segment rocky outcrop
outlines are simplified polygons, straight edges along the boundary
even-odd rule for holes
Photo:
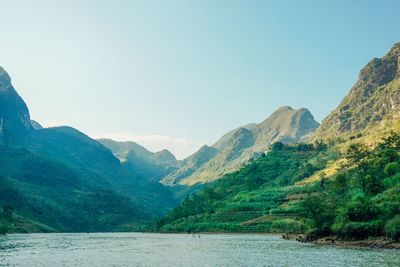
[[[396,43],[384,57],[380,58],[375,58],[366,65],[360,72],[358,80],[349,93],[335,110],[324,119],[320,127],[316,132],[314,139],[321,139],[331,138],[346,133],[352,133],[367,129],[386,119],[398,118],[400,114],[400,43]]]
[[[27,133],[32,129],[28,107],[12,86],[10,77],[4,69],[0,67],[0,142],[5,143],[17,143],[24,139]]]

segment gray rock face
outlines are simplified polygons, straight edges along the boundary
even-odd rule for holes
[[[10,77],[6,71],[0,66],[0,142],[5,143],[17,143],[23,140],[27,133],[32,129],[28,107],[12,86]]]
[[[346,97],[342,101],[340,105],[324,119],[320,127],[316,132],[313,138],[318,139],[327,139],[334,138],[346,133],[353,133],[367,129],[376,125],[384,119],[397,119],[400,115],[400,43],[396,43],[384,57],[380,58],[374,58],[360,71],[359,78]]]

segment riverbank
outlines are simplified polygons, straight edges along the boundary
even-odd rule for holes
[[[377,237],[361,240],[351,240],[341,239],[335,236],[329,237],[325,237],[312,240],[308,240],[305,234],[283,234],[282,238],[289,240],[293,240],[304,243],[308,243],[320,245],[331,246],[336,246],[354,248],[360,247],[364,248],[383,249],[395,249],[400,250],[400,242],[389,239],[385,237]]]

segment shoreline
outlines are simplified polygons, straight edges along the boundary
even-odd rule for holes
[[[178,232],[142,232],[144,233],[167,234],[183,234],[218,235],[265,235],[278,236],[285,240],[294,241],[301,243],[308,244],[312,244],[322,246],[333,246],[337,247],[358,248],[383,249],[387,249],[400,250],[400,242],[389,239],[385,237],[375,237],[370,239],[352,240],[341,239],[335,236],[329,237],[322,237],[312,240],[307,240],[306,234],[296,234],[278,233],[256,232],[198,232],[194,233]]]
[[[299,242],[308,244],[312,244],[324,246],[346,247],[349,248],[359,248],[382,249],[389,249],[400,250],[400,242],[389,239],[385,237],[376,237],[368,239],[355,240],[351,240],[341,239],[335,236],[329,237],[321,237],[314,240],[307,240],[306,235],[304,234],[283,234],[282,238],[287,240],[291,240]]]

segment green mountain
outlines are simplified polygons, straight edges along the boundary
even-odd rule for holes
[[[88,170],[110,180],[116,179],[120,175],[121,167],[118,159],[112,154],[110,150],[106,148],[98,142],[92,139],[86,135],[75,129],[70,127],[55,127],[53,128],[48,128],[32,131],[27,135],[23,142],[23,146],[27,149],[38,154],[43,155],[51,159],[65,162],[74,167],[80,169]]]
[[[124,224],[134,227],[137,223],[150,219],[150,215],[145,212],[138,204],[137,200],[121,195],[110,189],[112,185],[97,181],[92,181],[89,173],[84,173],[57,161],[52,160],[29,151],[25,149],[1,145],[0,150],[0,202],[2,207],[12,206],[13,215],[5,221],[9,232],[50,231],[72,231],[76,232],[89,231],[108,231],[128,228]],[[0,225],[2,221],[0,217]]]
[[[132,141],[120,142],[108,139],[99,139],[98,141],[113,152],[114,155],[119,158],[125,168],[137,174],[146,180],[158,182],[164,177],[177,169],[180,165],[180,163],[171,152],[166,149],[158,152],[153,153],[142,146]]]
[[[400,45],[396,44],[384,58],[372,60],[361,72],[360,78],[336,110],[327,117],[313,136],[307,138],[314,143],[292,144],[274,143],[266,154],[254,160],[248,161],[240,170],[224,175],[222,179],[212,182],[196,193],[187,197],[178,207],[152,224],[148,229],[169,232],[195,232],[200,231],[231,232],[270,232],[305,233],[306,240],[330,236],[330,240],[341,239],[363,239],[377,237],[400,241],[400,125],[398,105],[400,86],[399,81]],[[248,140],[249,130],[244,129],[237,132],[238,137]],[[292,133],[290,137],[297,136]]]
[[[31,122],[27,106],[12,86],[10,76],[0,68],[0,119],[1,123],[0,148],[0,208],[4,207],[0,217],[0,231],[4,232],[6,228],[11,232],[32,231],[103,231],[135,229],[138,224],[164,213],[176,205],[170,190],[159,183],[143,179],[136,173],[119,162],[110,150],[97,141],[71,127],[42,128],[35,122]],[[172,157],[163,152],[155,156],[159,161],[168,162]]]
[[[345,135],[350,135],[374,127],[379,126],[384,121],[398,121],[400,114],[400,64],[399,60],[400,54],[400,43],[396,43],[384,57],[371,60],[360,72],[358,80],[349,93],[335,110],[323,120],[321,126],[315,134],[315,138],[327,139]]]
[[[295,143],[301,141],[314,131],[319,125],[314,119],[311,113],[306,109],[293,110],[291,107],[281,107],[264,121],[258,124],[249,124],[231,131],[225,135],[212,146],[213,150],[210,148],[205,149],[204,147],[197,152],[194,156],[202,158],[201,164],[195,164],[190,160],[184,160],[181,168],[164,178],[162,182],[166,184],[173,185],[179,184],[181,185],[192,186],[196,184],[208,183],[220,178],[225,174],[234,171],[238,169],[249,160],[253,158],[258,157],[267,151],[272,143],[279,141],[286,143]]]

